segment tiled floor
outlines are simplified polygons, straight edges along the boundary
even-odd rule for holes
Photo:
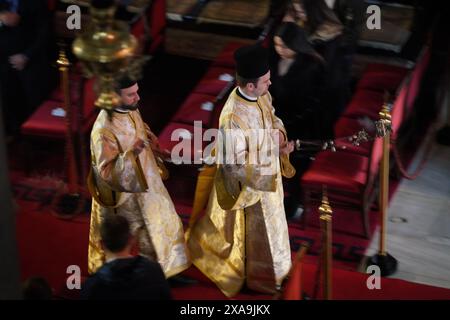
[[[430,158],[420,176],[413,180],[403,180],[389,207],[387,238],[387,251],[398,260],[398,271],[390,277],[419,283],[442,287],[450,288],[450,147],[435,144],[432,149]],[[378,249],[379,236],[375,236],[365,255],[370,256],[376,253]],[[417,156],[414,163],[410,169],[412,170],[420,159],[424,149],[422,145],[422,151]]]

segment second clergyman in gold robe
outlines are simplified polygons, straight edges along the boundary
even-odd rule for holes
[[[214,282],[226,296],[231,297],[237,294],[244,285],[253,290],[273,294],[291,268],[291,254],[287,223],[284,209],[283,198],[282,174],[288,177],[294,176],[295,171],[288,161],[288,155],[293,149],[293,143],[287,141],[287,137],[282,122],[275,116],[268,88],[270,84],[270,73],[267,60],[267,51],[259,46],[248,46],[238,49],[235,55],[237,62],[237,81],[239,86],[231,93],[221,113],[219,126],[225,137],[216,148],[216,160],[220,147],[228,143],[231,147],[224,147],[223,163],[217,165],[208,204],[205,213],[200,219],[196,219],[197,212],[193,213],[187,236],[193,264]],[[269,163],[261,163],[251,154],[253,149],[270,151],[278,138],[280,145],[279,153]],[[263,138],[252,142],[249,136],[261,131]],[[230,164],[229,152],[233,153],[237,162]],[[274,130],[279,130],[279,137],[269,134]],[[198,211],[198,204],[194,203],[194,211]],[[232,132],[229,136],[224,132]]]

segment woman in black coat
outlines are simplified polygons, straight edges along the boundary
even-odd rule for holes
[[[284,22],[275,33],[271,61],[271,85],[270,90],[277,116],[282,120],[286,128],[289,139],[322,139],[324,130],[329,124],[326,118],[326,112],[322,105],[322,99],[325,82],[325,66],[324,59],[316,52],[308,41],[305,32],[296,24],[292,22]],[[285,200],[285,209],[288,219],[294,216],[300,203],[300,178],[309,166],[309,155],[304,153],[296,153],[291,156],[291,160],[296,169],[296,177],[286,180],[285,190],[289,193]]]
[[[322,56],[325,62],[326,85],[325,84],[323,105],[327,105],[327,116],[332,124],[336,121],[345,108],[350,98],[350,93],[351,66],[358,39],[361,20],[361,1],[345,0],[335,1],[335,11],[328,7],[324,0],[291,0],[286,14],[283,20],[294,22],[305,30],[308,40],[316,51]],[[332,138],[332,130],[325,134],[325,138]]]
[[[321,125],[320,122],[321,109],[320,101],[325,79],[324,78],[324,62],[322,57],[315,51],[306,38],[305,32],[293,22],[284,22],[277,30],[273,40],[274,41],[273,50],[271,57],[271,80],[272,84],[270,89],[277,115],[282,119],[290,137],[295,138],[303,138],[316,139],[320,138]]]

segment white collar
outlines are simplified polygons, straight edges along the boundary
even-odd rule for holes
[[[114,109],[116,110],[114,111],[116,111],[120,113],[128,113],[132,110],[127,109],[123,109],[123,108],[118,107]]]
[[[258,98],[249,96],[243,92],[239,86],[238,87],[239,93],[247,99],[251,101],[257,101],[257,99]]]
[[[111,258],[107,258],[105,261],[105,263],[108,263],[116,260],[118,258],[116,257],[109,257]]]
[[[116,260],[125,259],[133,258],[133,256],[129,255],[131,256],[121,257],[114,256],[107,258],[105,262],[108,263]]]

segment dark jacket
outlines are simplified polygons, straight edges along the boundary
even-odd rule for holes
[[[19,0],[18,5],[17,13],[20,17],[20,21],[18,25],[14,27],[4,26],[0,27],[0,58],[4,59],[12,54],[23,53],[32,61],[36,55],[41,55],[46,53],[49,33],[49,20],[48,11],[46,4],[43,0]],[[0,0],[0,11],[10,11],[8,2]]]
[[[169,300],[172,298],[168,283],[159,264],[141,256],[131,258],[117,259],[105,264],[94,274],[89,277],[83,284],[80,297],[86,300]]]
[[[327,119],[328,124],[326,126],[327,133],[325,135],[327,139],[332,138],[332,127],[344,110],[350,98],[350,73],[351,62],[344,47],[342,45],[343,37],[340,36],[332,40],[326,41],[315,40],[313,43],[315,50],[324,58],[325,62],[324,81],[322,105],[324,110],[324,115]]]
[[[321,99],[321,92],[323,88],[324,80],[324,65],[319,61],[308,55],[299,54],[285,75],[281,76],[278,73],[278,65],[280,58],[274,51],[271,57],[271,84],[270,91],[273,97],[273,104],[275,108],[277,116],[279,116],[285,125],[289,136],[293,138],[313,138],[315,129],[311,127],[315,121],[315,117],[320,107]]]

